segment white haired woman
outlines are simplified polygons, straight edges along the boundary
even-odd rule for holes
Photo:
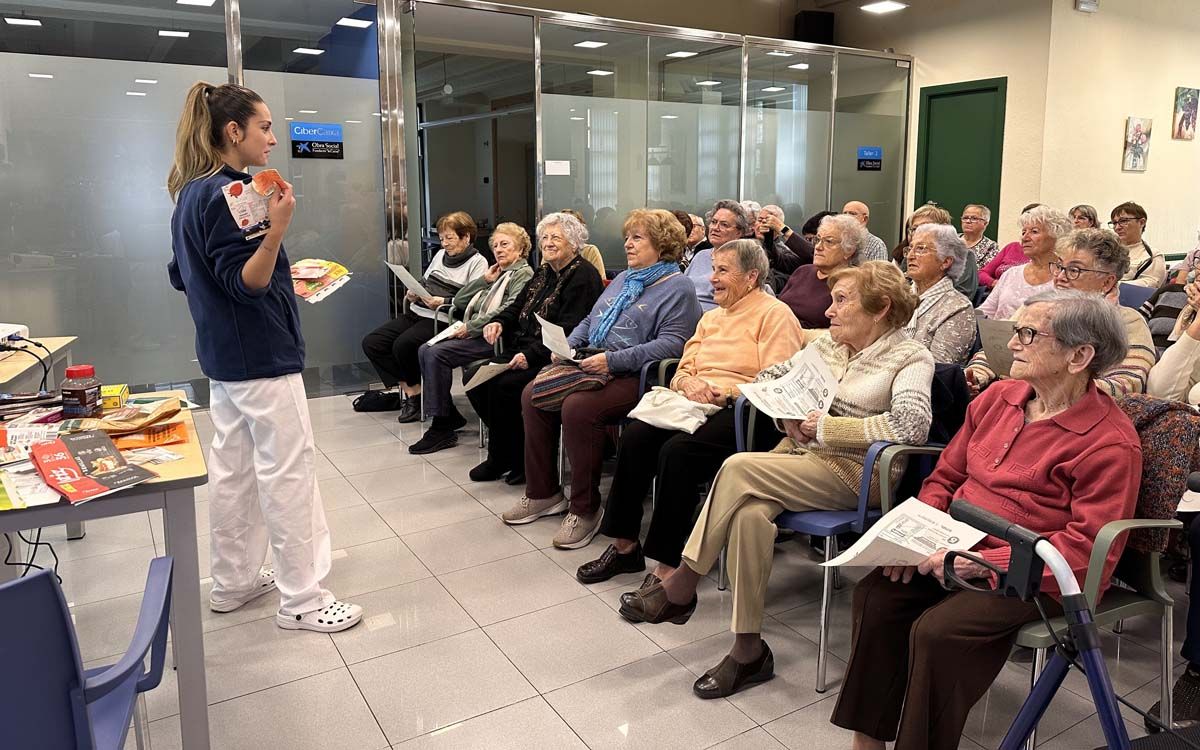
[[[869,235],[859,220],[849,215],[841,214],[827,216],[821,220],[817,230],[812,263],[800,267],[790,276],[786,285],[779,294],[779,299],[789,306],[803,327],[807,329],[826,329],[831,325],[825,313],[832,303],[831,292],[828,280],[839,269],[859,265]]]
[[[544,261],[512,304],[502,310],[483,329],[482,334],[488,345],[503,339],[504,351],[494,360],[510,364],[508,371],[466,393],[476,412],[492,432],[487,459],[472,469],[469,476],[474,481],[493,481],[507,474],[505,481],[513,485],[524,484],[524,427],[521,417],[521,393],[540,369],[551,363],[551,353],[541,342],[541,327],[537,316],[562,327],[567,334],[588,315],[603,288],[598,271],[578,253],[588,237],[587,230],[577,218],[565,213],[551,213],[539,222],[536,232]]]
[[[1009,269],[1002,274],[989,295],[978,310],[988,319],[1009,319],[1024,302],[1029,297],[1036,293],[1053,289],[1053,281],[1050,264],[1058,258],[1055,251],[1058,240],[1072,231],[1071,222],[1065,214],[1057,209],[1039,204],[1020,215],[1021,249],[1030,262]]]
[[[962,272],[969,249],[949,224],[925,224],[915,230],[906,252],[907,274],[920,301],[903,331],[907,336],[927,347],[937,363],[962,365],[966,362],[976,335],[975,311],[971,301],[954,287],[954,281]]]
[[[991,212],[987,206],[980,204],[968,204],[964,208],[960,216],[962,231],[961,237],[967,247],[974,255],[978,267],[982,268],[994,258],[999,253],[999,247],[995,241],[983,234],[990,224]]]

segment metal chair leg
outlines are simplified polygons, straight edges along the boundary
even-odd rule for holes
[[[823,567],[823,586],[820,612],[816,692],[823,693],[827,690],[826,678],[829,613],[835,567]],[[836,537],[826,537],[825,544],[825,562],[831,561],[836,555]]]
[[[1119,620],[1114,623],[1112,630],[1113,633],[1119,635],[1123,634],[1123,620]]]
[[[727,590],[728,586],[728,574],[726,566],[726,549],[723,548],[719,554],[718,565],[718,573],[717,586],[718,590],[723,591]]]
[[[562,429],[560,426],[560,433],[558,439],[558,456],[557,460],[558,470],[558,479],[561,489],[565,491],[566,462]]]
[[[1172,703],[1173,673],[1172,661],[1173,657],[1173,607],[1169,605],[1164,608],[1161,627],[1160,660],[1160,720],[1168,727],[1173,727],[1173,707]]]
[[[1048,654],[1048,649],[1035,649],[1034,658],[1031,671],[1031,690],[1044,670]],[[1037,743],[1037,725],[1032,728],[1024,746],[1025,750],[1035,750]]]
[[[420,410],[420,422],[423,423],[427,421],[426,406],[424,398],[422,398]],[[424,380],[423,375],[420,379],[421,395],[424,396]]]
[[[133,716],[133,727],[136,746],[138,750],[150,750],[151,744],[148,723],[148,713],[146,707],[145,693],[139,693],[134,705]]]
[[[481,418],[479,421],[479,448],[483,448],[486,447],[488,437],[487,432],[487,427]]]

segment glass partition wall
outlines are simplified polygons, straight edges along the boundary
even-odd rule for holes
[[[311,395],[363,389],[374,376],[361,353],[361,336],[399,310],[400,288],[381,262],[386,258],[420,272],[436,249],[436,219],[461,208],[476,218],[482,252],[495,225],[512,220],[532,233],[540,216],[567,207],[582,213],[612,272],[625,267],[619,228],[627,211],[646,205],[703,214],[717,198],[737,198],[781,205],[794,228],[818,211],[858,198],[872,206],[871,230],[890,241],[899,235],[911,77],[908,57],[530,9],[475,0],[215,0],[208,5],[114,0],[41,3],[0,0],[0,39],[0,321],[28,324],[34,336],[78,335],[74,360],[94,363],[105,382],[127,382],[137,387],[184,387],[203,404],[208,385],[194,359],[193,329],[184,298],[166,284],[171,204],[164,187],[184,91],[196,80],[241,82],[262,92],[273,112],[278,143],[270,162],[297,186],[298,210],[287,244],[293,260],[312,256],[344,263],[355,276],[348,287],[317,305],[300,304],[308,351],[307,386]],[[343,159],[305,159],[293,151],[289,135],[293,121],[341,126]]]

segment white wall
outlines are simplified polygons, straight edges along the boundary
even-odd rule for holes
[[[1195,248],[1200,217],[1200,141],[1174,141],[1170,134],[1176,86],[1200,88],[1200,11],[1195,0],[1104,0],[1098,14],[1084,14],[1073,10],[1073,0],[1053,0],[1053,26],[1043,148],[1041,201],[1066,208],[1081,202],[1094,204],[1106,218],[1110,208],[1131,199],[1146,207],[1149,217],[1146,239],[1157,251],[1182,252]],[[1128,116],[1154,118],[1147,172],[1121,172],[1123,129]]]

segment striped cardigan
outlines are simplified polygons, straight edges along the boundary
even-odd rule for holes
[[[1138,311],[1121,305],[1118,310],[1128,338],[1129,349],[1124,359],[1112,368],[1104,372],[1094,381],[1098,389],[1116,399],[1127,396],[1146,392],[1148,376],[1156,360],[1156,350],[1145,319]],[[985,352],[981,349],[968,363],[967,368],[983,374],[986,378],[985,385],[997,379],[997,374],[989,365]],[[1020,311],[1013,315],[1014,321]]]
[[[829,412],[819,419],[816,441],[802,447],[785,437],[774,452],[810,452],[828,463],[833,471],[856,494],[862,481],[865,455],[871,444],[879,440],[922,445],[927,440],[932,418],[930,394],[935,362],[929,349],[907,338],[901,329],[882,336],[857,354],[852,355],[848,347],[835,343],[827,331],[811,342],[838,380],[838,390]],[[759,380],[772,380],[785,374],[798,362],[799,353],[792,358],[759,374]],[[898,481],[904,470],[904,462],[898,461],[893,467],[891,482]],[[878,477],[872,481],[871,498],[878,501],[878,482]]]

